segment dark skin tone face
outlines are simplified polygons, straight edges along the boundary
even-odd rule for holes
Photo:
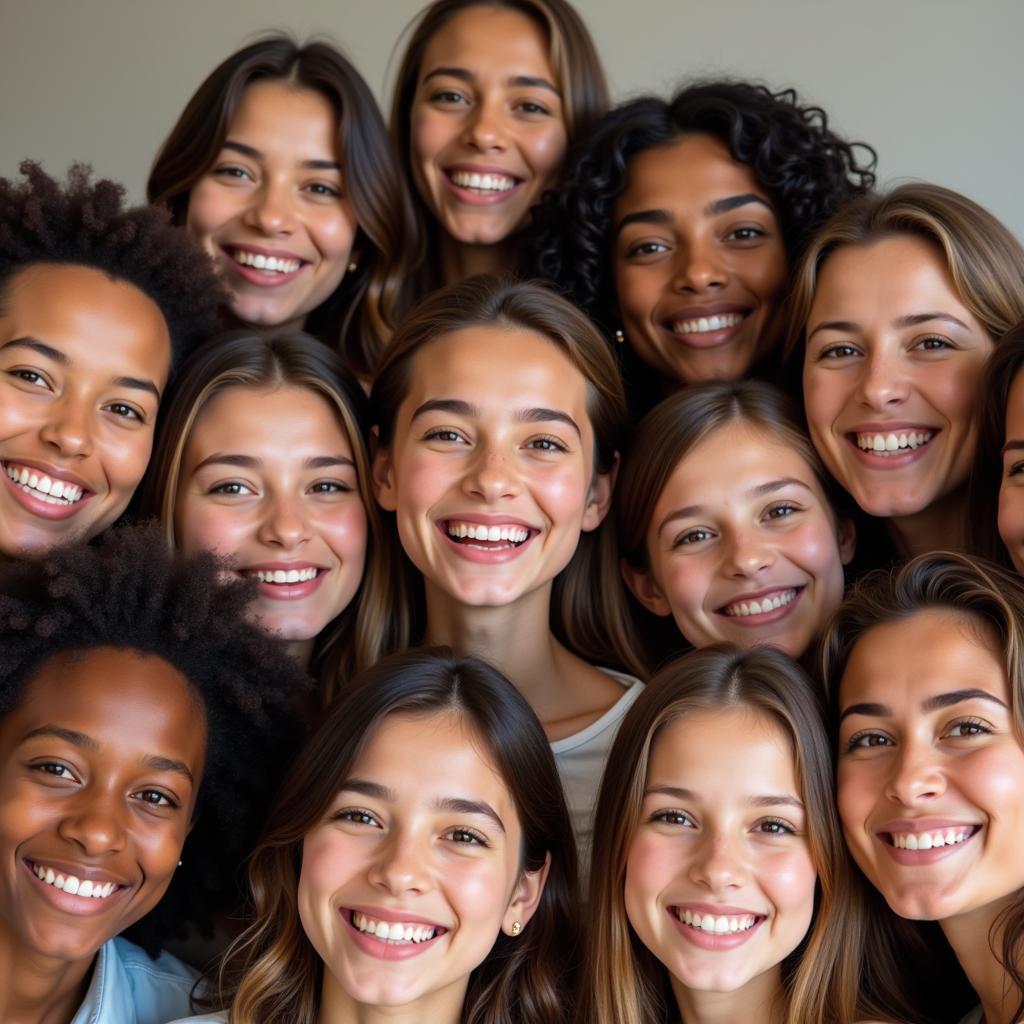
[[[0,992],[0,1019],[51,1019],[54,1001],[64,999],[70,1012],[80,1004],[96,950],[156,906],[170,882],[191,825],[206,754],[206,712],[179,671],[160,658],[125,649],[101,648],[51,657],[30,679],[17,706],[0,719]]]

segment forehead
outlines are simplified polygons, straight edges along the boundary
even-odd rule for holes
[[[309,150],[333,152],[336,146],[335,133],[337,117],[333,104],[326,96],[316,90],[280,80],[254,81],[245,88],[229,129],[229,138],[252,139],[258,136],[261,150]]]

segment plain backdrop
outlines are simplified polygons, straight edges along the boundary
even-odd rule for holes
[[[835,127],[846,136],[871,143],[877,149],[882,182],[918,177],[952,187],[983,203],[1024,239],[1024,91],[1019,53],[1024,33],[1024,0],[609,0],[577,0],[605,62],[616,100],[650,91],[666,93],[687,77],[721,73],[758,79],[774,87],[790,86],[827,110]],[[40,158],[51,173],[60,173],[72,160],[87,160],[101,174],[123,180],[133,198],[141,199],[152,156],[199,82],[223,57],[269,28],[329,37],[347,53],[382,100],[389,97],[396,39],[423,4],[418,0],[105,0],[0,0],[0,174],[11,175],[24,157]]]

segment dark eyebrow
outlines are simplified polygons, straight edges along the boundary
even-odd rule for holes
[[[515,87],[540,88],[547,90],[560,98],[561,94],[557,86],[542,77],[523,75],[517,75],[508,79],[508,84]]]
[[[222,148],[237,152],[254,160],[262,160],[264,155],[260,150],[246,144],[233,140],[228,139],[222,144]],[[313,170],[331,170],[342,171],[341,165],[337,161],[329,159],[309,159],[301,162],[300,166]]]
[[[764,198],[752,193],[747,193],[715,200],[705,206],[702,213],[709,217],[723,214],[748,204],[755,203],[759,204],[774,212],[770,203]]]
[[[459,416],[472,417],[479,415],[479,408],[464,400],[452,399],[432,399],[425,402],[415,410],[411,418],[411,422],[421,415],[433,411],[448,412]]]
[[[215,453],[198,463],[193,472],[197,472],[201,469],[211,464],[217,464],[235,466],[240,468],[255,469],[262,465],[262,460],[252,456],[240,454]],[[355,464],[352,459],[340,454],[335,455],[309,457],[303,461],[303,467],[309,469],[331,468],[337,466],[347,466],[355,468]]]
[[[96,739],[81,732],[54,725],[44,725],[27,733],[22,742],[38,737],[55,737],[85,750],[94,751],[99,750],[100,744]],[[192,773],[184,762],[158,755],[150,755],[143,758],[143,763],[146,767],[163,772],[173,772],[183,775],[194,785],[194,778]]]
[[[751,797],[747,802],[750,807],[761,807],[783,805],[803,808],[803,804],[798,798],[788,795],[767,794]],[[697,793],[688,789],[670,786],[654,786],[646,789],[644,795],[662,795],[683,801],[690,801],[698,799]]]
[[[380,784],[367,780],[356,778],[351,778],[344,781],[338,788],[339,792],[347,790],[387,802],[395,802],[397,798],[394,791]]]
[[[1001,454],[1004,454],[1009,451],[1024,450],[1024,440],[1015,440],[1007,441],[1001,450]]]
[[[672,217],[668,210],[660,209],[649,209],[628,214],[623,217],[616,226],[613,233],[613,238],[617,237],[625,227],[633,223],[662,225],[672,223]]]
[[[910,315],[897,318],[894,322],[894,326],[901,328],[916,326],[931,321],[938,320],[952,323],[966,330],[970,329],[967,324],[952,314],[936,311]]]
[[[808,484],[796,478],[779,478],[779,479],[771,481],[758,485],[751,490],[751,494],[760,496],[769,494],[789,486],[798,486],[806,490],[811,491],[812,489]]]
[[[940,694],[927,698],[921,702],[921,711],[928,712],[941,709],[972,699],[982,699],[990,701],[1005,709],[1007,705],[1000,699],[984,690],[977,688],[967,688]],[[855,714],[878,717],[892,716],[892,709],[884,704],[867,702],[851,705],[842,711],[839,719],[841,723],[848,715]]]
[[[160,392],[154,383],[148,380],[137,378],[121,376],[113,379],[112,383],[117,386],[121,387],[125,387],[138,390],[142,390],[153,395],[159,403],[161,396]]]
[[[515,415],[516,421],[526,423],[557,422],[562,422],[574,429],[578,436],[582,437],[580,428],[570,415],[562,411],[546,408],[531,408],[517,411]]]
[[[61,351],[31,336],[24,336],[9,340],[1,347],[5,348],[14,347],[23,347],[34,351],[41,355],[62,365],[70,365],[70,359]]]
[[[859,703],[850,705],[843,710],[839,717],[840,724],[848,715],[858,714],[875,717],[884,717],[892,714],[891,709],[886,705],[880,703],[866,702]]]
[[[421,85],[436,77],[452,77],[464,82],[471,83],[475,82],[477,76],[469,69],[452,66],[442,66],[433,69],[424,76]],[[546,89],[560,98],[561,94],[559,89],[551,82],[541,77],[524,75],[517,75],[509,78],[507,84],[516,87],[532,87]]]
[[[502,833],[506,831],[503,823],[499,815],[490,805],[483,801],[475,801],[462,798],[444,798],[435,802],[434,810],[463,814],[480,815],[489,818]]]
[[[858,325],[852,322],[836,320],[837,321],[825,321],[819,324],[806,334],[806,340],[809,341],[818,332],[824,330],[831,330],[840,331],[846,333],[855,333],[860,329]]]
[[[171,772],[179,774],[186,778],[190,784],[194,784],[194,778],[192,773],[186,764],[181,761],[157,755],[149,755],[144,760],[144,764],[149,767],[157,771],[166,772]]]

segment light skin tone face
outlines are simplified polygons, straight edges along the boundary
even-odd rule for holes
[[[164,660],[123,649],[97,648],[78,655],[62,654],[48,659],[28,682],[20,701],[0,722],[0,950],[9,967],[18,956],[25,972],[15,975],[28,985],[34,972],[51,976],[54,992],[67,987],[73,1009],[84,994],[78,990],[99,947],[155,907],[170,882],[190,827],[206,753],[206,716],[182,675]]]
[[[726,640],[747,648],[758,643],[771,643],[794,657],[801,657],[843,597],[843,566],[854,554],[851,528],[838,528],[828,502],[810,465],[783,439],[748,423],[734,422],[721,427],[694,447],[676,466],[655,505],[646,536],[649,570],[641,572],[623,563],[624,577],[638,599],[656,615],[672,615],[685,638],[696,647]]]
[[[356,214],[347,193],[337,146],[337,118],[329,99],[317,92],[272,79],[248,85],[216,161],[191,190],[186,225],[189,232],[213,257],[230,292],[232,311],[239,321],[258,327],[302,327],[308,314],[332,295],[346,273],[357,229]]]
[[[556,180],[568,145],[560,89],[543,32],[530,18],[516,11],[482,4],[458,12],[431,38],[424,52],[411,112],[411,153],[413,177],[419,193],[446,235],[455,243],[484,246],[499,244],[527,224],[529,209]]]
[[[828,469],[866,512],[882,518],[918,514],[964,485],[974,454],[976,434],[973,421],[981,372],[994,343],[960,298],[940,250],[927,240],[897,234],[867,246],[849,245],[837,249],[823,264],[808,322],[803,382],[810,435]]]
[[[726,146],[712,135],[698,134],[640,152],[629,160],[627,187],[614,203],[612,259],[617,300],[624,334],[641,359],[675,385],[713,379],[738,379],[780,338],[783,297],[787,281],[787,256],[775,206],[749,166],[733,160]]]
[[[1006,432],[1002,458],[1003,472],[999,494],[998,525],[999,533],[1018,572],[1024,572],[1024,374],[1018,372],[1009,391],[1006,413]]]
[[[396,1019],[458,1021],[470,972],[487,957],[500,932],[511,935],[514,921],[527,928],[539,900],[548,868],[526,873],[520,867],[521,830],[513,799],[482,742],[456,713],[395,714],[384,720],[342,783],[324,818],[309,831],[304,839],[298,894],[299,913],[308,938],[325,962],[321,1017],[352,1020],[359,1008],[389,1009]]]
[[[981,916],[987,920],[1024,885],[1020,848],[1024,838],[1024,813],[1019,796],[1024,782],[1024,752],[1014,731],[1010,694],[999,646],[981,623],[945,609],[930,609],[869,629],[855,643],[840,684],[838,802],[847,842],[860,868],[897,914],[906,918],[944,921]]]
[[[298,645],[311,640],[348,605],[362,580],[367,542],[367,523],[350,442],[327,398],[304,387],[285,386],[274,389],[230,387],[216,395],[201,412],[185,447],[175,518],[175,535],[183,551],[213,550],[230,558],[240,575],[259,578],[259,594],[251,609],[265,627]]]
[[[554,343],[528,330],[484,325],[464,329],[432,340],[414,356],[409,370],[410,390],[400,407],[389,449],[379,452],[375,468],[378,499],[385,508],[396,511],[400,539],[408,556],[443,600],[465,606],[506,606],[549,586],[574,555],[581,531],[596,529],[607,510],[611,487],[609,476],[594,472],[594,435],[587,411],[587,382]],[[501,352],[502,370],[497,374],[487,352]]]
[[[87,267],[40,264],[21,270],[7,283],[0,310],[0,559],[37,555],[55,545],[98,535],[122,514],[141,479],[150,458],[157,409],[170,370],[171,348],[167,324],[156,303],[134,286]]]
[[[664,726],[655,740],[648,766],[640,823],[628,849],[624,905],[630,923],[645,946],[665,965],[681,1009],[699,1010],[711,993],[729,993],[730,1020],[766,1018],[765,1009],[781,995],[780,963],[801,942],[812,920],[816,876],[807,841],[805,812],[797,782],[791,745],[779,726],[761,713],[743,707],[690,712]]]

